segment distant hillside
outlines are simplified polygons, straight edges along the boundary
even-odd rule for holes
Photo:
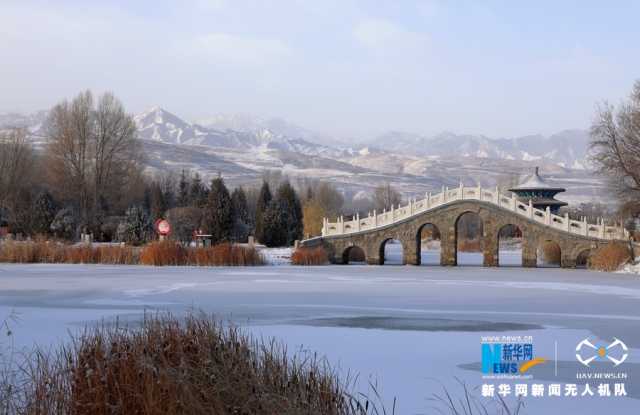
[[[207,178],[222,173],[231,184],[258,183],[264,170],[278,170],[290,176],[322,179],[332,181],[349,196],[368,194],[378,184],[388,182],[406,194],[421,195],[428,191],[438,190],[443,186],[457,186],[461,181],[468,185],[492,186],[517,179],[518,175],[527,174],[538,164],[551,182],[569,188],[561,197],[575,202],[599,199],[605,184],[590,174],[586,157],[589,137],[586,131],[568,130],[546,137],[536,135],[506,139],[494,139],[479,135],[461,135],[445,133],[429,137],[409,133],[389,132],[363,145],[342,146],[323,143],[321,136],[279,119],[266,120],[244,116],[214,116],[200,123],[189,122],[159,107],[155,107],[134,117],[144,148],[149,172],[187,169],[198,171]],[[46,111],[31,115],[15,114],[0,114],[0,129],[14,126],[27,127],[39,149],[44,145],[44,125]]]

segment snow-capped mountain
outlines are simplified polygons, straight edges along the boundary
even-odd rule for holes
[[[219,128],[208,126],[188,122],[159,107],[155,107],[134,117],[138,130],[140,139],[162,142],[166,144],[189,145],[196,145],[216,148],[241,149],[245,150],[259,148],[295,152],[310,155],[334,155],[341,151],[329,147],[310,142],[301,137],[288,136],[254,124],[252,128],[243,128],[239,130],[223,127],[222,123],[218,124]]]
[[[273,135],[299,139],[313,143],[331,146],[340,146],[343,144],[329,135],[319,133],[305,128],[278,117],[263,117],[247,114],[216,114],[216,115],[206,118],[197,121],[197,124],[216,130],[230,130],[249,133],[259,133],[262,131],[269,131]]]
[[[321,135],[311,135],[288,123],[241,117],[219,117],[212,121],[197,123],[189,122],[159,107],[155,107],[134,117],[146,157],[146,167],[150,172],[187,169],[200,172],[205,179],[221,173],[231,185],[259,183],[264,170],[278,170],[290,176],[328,180],[344,191],[347,196],[368,194],[380,183],[389,182],[405,194],[420,195],[427,191],[439,190],[441,186],[457,186],[461,181],[469,185],[491,186],[530,172],[537,165],[541,166],[544,175],[553,183],[568,188],[564,200],[583,201],[598,199],[604,185],[602,181],[592,176],[585,163],[589,137],[584,130],[567,130],[549,137],[531,136],[508,139],[494,139],[479,135],[461,135],[445,133],[430,137],[408,133],[390,132],[371,141],[351,148],[314,142]],[[47,112],[31,115],[9,114],[0,115],[0,129],[19,126],[28,128],[37,149],[43,149],[46,144],[43,125]]]
[[[370,144],[392,152],[406,154],[417,154],[425,156],[446,158],[455,157],[469,157],[495,159],[551,162],[567,168],[582,169],[586,168],[586,161],[589,139],[588,132],[583,130],[566,130],[548,137],[537,135],[527,136],[510,139],[494,139],[481,135],[460,135],[448,132],[442,133],[432,137],[394,131],[380,136],[373,140]]]

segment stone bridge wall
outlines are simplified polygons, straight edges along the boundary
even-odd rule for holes
[[[522,266],[527,267],[535,267],[537,263],[537,249],[546,241],[552,241],[558,244],[561,250],[561,266],[569,268],[576,266],[578,256],[582,253],[610,243],[621,243],[585,236],[581,236],[546,226],[516,213],[505,210],[492,203],[475,201],[459,201],[433,209],[392,224],[374,229],[355,233],[314,238],[302,242],[301,246],[315,246],[322,245],[327,251],[332,262],[338,264],[348,262],[348,250],[355,245],[364,251],[368,264],[384,264],[384,246],[386,241],[393,239],[398,240],[402,243],[404,264],[419,265],[421,260],[420,250],[422,226],[432,224],[439,230],[441,239],[441,265],[457,265],[457,236],[456,227],[458,219],[465,213],[470,212],[478,214],[482,221],[483,239],[483,266],[499,266],[498,249],[499,243],[498,236],[501,228],[507,225],[516,225],[522,231]]]

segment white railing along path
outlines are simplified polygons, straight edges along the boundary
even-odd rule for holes
[[[527,204],[520,201],[514,195],[508,196],[501,193],[498,188],[489,190],[479,187],[465,187],[461,185],[457,188],[450,189],[443,187],[441,193],[433,195],[429,192],[425,194],[425,198],[421,200],[410,199],[405,206],[392,207],[391,210],[378,213],[375,210],[366,217],[355,216],[352,220],[346,221],[340,216],[336,222],[329,222],[327,218],[323,219],[322,236],[341,235],[371,230],[390,225],[447,204],[462,200],[476,200],[484,202],[488,202],[546,226],[573,234],[607,240],[626,240],[629,236],[628,231],[621,226],[607,226],[602,218],[595,224],[587,223],[586,218],[579,220],[570,219],[568,214],[561,216],[551,213],[549,207],[545,210],[538,209],[532,206],[531,201]]]

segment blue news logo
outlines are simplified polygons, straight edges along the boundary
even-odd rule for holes
[[[516,341],[498,342],[481,342],[482,373],[486,375],[518,375],[526,373],[533,366],[543,363],[546,359],[534,357],[533,342],[522,342]]]

